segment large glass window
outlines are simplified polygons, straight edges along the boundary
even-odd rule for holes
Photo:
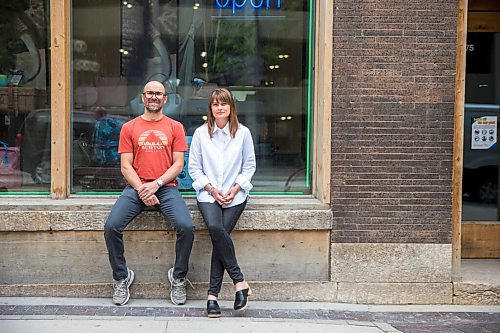
[[[49,63],[50,57],[48,45],[49,39],[49,23],[48,0],[0,1],[0,188],[0,192],[45,193],[49,192],[50,178],[50,140]]]
[[[72,189],[73,193],[116,192],[123,188],[125,180],[121,177],[117,149],[119,130],[124,122],[141,114],[144,110],[138,95],[147,80],[153,79],[163,82],[168,92],[168,101],[164,108],[166,115],[183,123],[188,141],[196,128],[203,124],[208,108],[208,95],[217,87],[228,87],[236,97],[239,120],[252,131],[257,159],[257,171],[253,180],[255,193],[311,193],[309,158],[311,106],[312,16],[312,0],[215,0],[193,1],[157,0],[72,0],[72,58],[73,88],[72,133],[73,140],[72,163]],[[180,174],[180,188],[190,192],[191,187],[187,172]]]
[[[466,83],[464,128],[463,177],[463,221],[473,220],[478,221],[500,220],[500,212],[498,202],[498,187],[499,159],[498,136],[500,109],[500,32],[469,32],[467,36]]]

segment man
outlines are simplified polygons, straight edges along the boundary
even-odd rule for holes
[[[126,305],[130,296],[129,288],[134,279],[134,272],[127,267],[124,254],[123,231],[129,223],[147,207],[153,206],[161,212],[171,223],[176,231],[175,264],[167,273],[171,286],[171,301],[177,305],[186,303],[186,290],[188,263],[194,238],[194,226],[186,205],[177,188],[176,176],[182,171],[187,144],[182,124],[163,115],[163,106],[167,100],[164,86],[159,81],[151,81],[145,85],[141,97],[144,104],[144,114],[124,124],[121,130],[118,151],[120,153],[121,171],[128,183],[113,207],[106,222],[104,234],[114,281],[113,302],[118,305]]]

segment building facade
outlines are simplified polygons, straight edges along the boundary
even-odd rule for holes
[[[500,45],[494,17],[499,9],[487,1],[323,1],[319,0],[235,1],[105,1],[83,0],[66,1],[32,0],[2,9],[11,19],[0,27],[6,51],[0,54],[4,83],[0,88],[1,136],[7,158],[2,184],[0,230],[0,295],[111,296],[111,275],[102,233],[104,221],[123,184],[116,155],[116,130],[101,134],[100,128],[116,127],[139,114],[142,106],[137,98],[142,85],[151,78],[163,82],[169,94],[165,114],[184,123],[188,140],[193,129],[203,123],[207,108],[207,93],[216,87],[229,87],[236,98],[240,120],[251,129],[255,144],[258,168],[251,200],[234,233],[238,256],[258,299],[394,304],[498,303],[498,287],[489,298],[476,299],[466,284],[460,283],[460,258],[498,258],[497,200],[496,121],[500,101],[498,52]],[[147,210],[126,231],[128,262],[138,275],[132,291],[134,297],[167,297],[168,287],[166,272],[172,264],[175,233],[157,212]],[[196,206],[188,177],[181,173],[179,183],[198,229],[188,276],[195,286],[187,298],[204,298],[210,258],[210,240]],[[490,238],[489,245],[478,245],[485,234]],[[492,91],[487,94],[474,90],[479,85]],[[474,63],[489,60],[489,65],[468,65]]]

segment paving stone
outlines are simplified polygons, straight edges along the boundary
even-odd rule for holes
[[[320,309],[249,309],[241,315],[228,308],[222,308],[224,319],[244,317],[257,320],[268,319],[298,320],[333,321],[357,326],[376,327],[387,332],[421,333],[500,333],[500,312],[382,312],[360,311],[347,311]],[[0,309],[0,319],[8,320],[15,316],[23,318],[38,317],[46,318],[61,317],[93,318],[97,319],[108,318],[159,318],[172,317],[181,318],[206,317],[205,309],[201,307],[189,307],[185,306],[177,307],[151,306],[144,307],[138,306],[95,306],[73,305],[17,305],[1,304]]]

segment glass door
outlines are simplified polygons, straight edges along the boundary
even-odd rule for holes
[[[498,135],[500,115],[500,4],[492,2],[469,1],[469,7],[466,62],[466,80],[464,122],[463,178],[462,235],[462,258],[500,258],[500,213],[498,184],[499,174],[500,148],[498,144]]]

